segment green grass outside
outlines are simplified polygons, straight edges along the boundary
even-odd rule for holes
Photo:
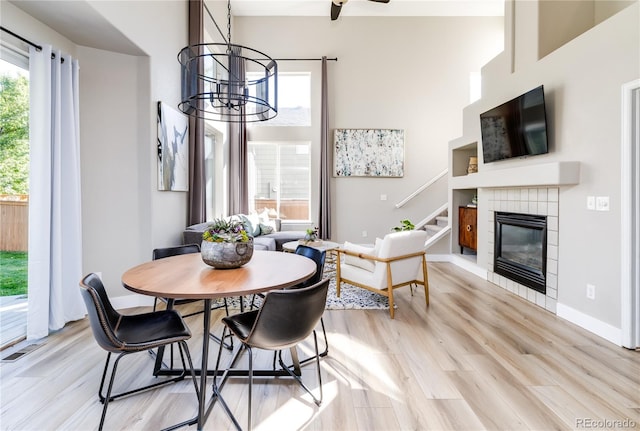
[[[27,294],[27,252],[20,252],[0,251],[0,296],[9,296]]]

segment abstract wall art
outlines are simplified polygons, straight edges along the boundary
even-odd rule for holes
[[[188,191],[188,164],[189,160],[188,141],[188,118],[182,113],[162,102],[158,102],[157,110],[158,140],[157,144],[158,162],[158,189],[169,191]]]
[[[402,177],[404,173],[404,131],[397,129],[334,129],[334,176],[339,177]]]

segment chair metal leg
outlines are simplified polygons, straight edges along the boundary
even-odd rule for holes
[[[217,398],[223,408],[231,420],[238,431],[243,431],[237,420],[222,397],[220,391],[225,382],[226,378],[225,373],[219,373],[220,366],[220,362],[222,354],[223,345],[220,343],[215,369],[213,383],[213,398]],[[239,350],[234,356],[229,367],[233,367],[237,361],[243,348],[242,344]],[[223,330],[222,338],[228,337],[232,337],[233,335],[230,330],[228,335],[225,335],[227,327],[224,325]],[[219,375],[222,379],[222,383],[219,387],[217,383]]]
[[[253,375],[253,359],[252,350],[250,346],[246,346],[248,351],[249,359],[248,357],[249,362],[248,379],[249,379],[248,394],[248,431],[251,431],[252,427],[252,397]]]
[[[284,362],[282,358],[282,351],[279,352],[279,362],[281,367],[288,372],[289,375],[294,378],[307,393],[311,396],[314,401],[316,405],[320,406],[323,398],[322,383],[320,367],[320,357],[318,348],[317,335],[315,329],[313,332],[314,344],[316,355],[308,359],[315,359],[316,361],[318,381],[320,389],[320,397],[318,398],[312,393],[311,389],[307,387],[301,379],[291,368],[295,368],[296,366],[297,358],[294,358],[294,366],[287,366]],[[296,352],[292,350],[292,356]],[[297,365],[302,365],[299,362]],[[295,350],[295,347],[291,348]]]
[[[225,348],[231,351],[234,349],[233,338],[232,334],[230,332],[226,337],[224,334],[224,329],[221,337],[216,336],[215,334],[209,333],[209,337],[213,340],[220,344],[223,344]],[[226,316],[229,316],[229,309],[228,305],[227,298],[224,298],[224,304]],[[228,337],[230,341],[227,344],[224,340]],[[216,307],[215,309],[220,308]]]
[[[323,357],[327,355],[329,350],[328,340],[324,323],[323,319],[321,316],[320,321],[320,322],[323,334],[325,345],[325,349],[321,354],[320,352],[319,356]]]
[[[225,348],[231,351],[234,349],[233,338],[232,334],[230,332],[228,335],[224,335],[224,328],[223,330],[223,334],[220,338],[214,334],[210,332],[209,335],[210,338],[215,341],[221,345]],[[227,339],[227,337],[230,341],[228,343],[223,340]],[[227,316],[228,314],[228,308],[227,310]]]
[[[200,401],[200,392],[198,388],[197,379],[193,366],[192,359],[186,341],[178,342],[178,349],[179,349],[183,365],[183,369],[187,367],[184,361],[184,354],[186,354],[189,366],[189,369],[194,386],[196,395],[198,402]],[[197,414],[194,418],[184,421],[163,429],[162,431],[170,431],[187,426],[189,426],[198,423],[198,418]]]
[[[325,348],[323,352],[319,353],[318,357],[324,357],[328,355],[329,348],[327,335],[323,319],[321,316],[320,322],[323,334],[325,346]],[[315,357],[317,356],[310,356],[300,361],[300,365],[305,365],[317,358]],[[274,370],[275,368],[275,356],[277,355],[277,351],[274,355]],[[318,351],[316,348],[316,352]]]
[[[131,390],[114,395],[112,395],[112,391],[118,364],[120,360],[126,355],[135,352],[124,352],[119,354],[114,362],[109,379],[109,383],[106,394],[103,395],[103,391],[110,360],[111,352],[108,352],[98,393],[100,402],[104,404],[99,428],[101,431],[106,417],[106,413],[109,402],[125,396],[149,390],[154,388],[183,380],[187,373],[187,369],[182,352],[182,348],[180,348],[183,369],[181,374],[173,378],[165,380]],[[191,363],[190,354],[188,358],[191,366],[190,369],[192,375],[195,379],[195,374]],[[196,384],[196,392],[198,388]]]
[[[107,396],[102,397],[102,390],[107,369],[110,357],[110,353],[109,353],[106,361],[105,370],[103,374],[103,379],[100,386],[99,396],[104,405],[103,406],[99,427],[99,431],[101,431],[103,427],[106,416],[109,401],[111,400],[111,392],[112,390],[118,363],[125,353],[121,353],[116,359],[113,366],[106,395]]]
[[[314,342],[316,353],[316,359],[317,375],[319,387],[320,395],[319,401],[315,403],[319,406],[323,399],[323,392],[320,361],[320,356],[318,353],[318,347],[317,334],[316,336],[315,330],[313,334],[314,336]],[[327,351],[328,349],[328,344],[327,346]]]
[[[182,341],[178,343],[181,357],[182,358],[183,368],[185,368],[184,355],[186,355],[189,366],[189,370],[193,381],[195,390],[197,395],[200,393],[199,388],[197,383],[197,379],[193,365],[191,356],[186,341]]]

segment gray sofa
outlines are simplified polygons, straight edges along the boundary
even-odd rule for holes
[[[282,244],[291,241],[296,241],[300,239],[303,239],[306,233],[305,231],[278,231],[268,234],[254,236],[254,250],[259,250],[282,251]],[[202,223],[187,227],[183,232],[183,244],[200,244],[202,241],[202,235],[209,223]]]

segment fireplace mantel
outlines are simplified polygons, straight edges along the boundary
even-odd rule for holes
[[[574,185],[579,183],[580,177],[580,162],[574,161],[561,161],[541,164],[519,166],[510,168],[496,169],[466,175],[462,176],[450,177],[450,185],[452,189],[487,188],[516,187],[553,186]]]

